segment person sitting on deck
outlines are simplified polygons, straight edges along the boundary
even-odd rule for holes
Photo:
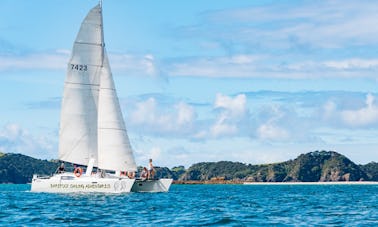
[[[65,170],[64,163],[63,161],[59,167],[58,166],[57,173],[63,173]]]
[[[143,171],[142,171],[140,176],[142,180],[145,180],[148,176],[148,171],[146,167],[143,167]]]

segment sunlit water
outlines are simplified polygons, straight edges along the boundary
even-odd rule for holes
[[[228,226],[257,226],[261,225],[288,226],[328,225],[333,226],[378,226],[378,185],[372,185],[221,185],[173,185],[169,193],[132,193],[120,195],[90,194],[63,194],[29,193],[30,185],[0,185],[0,226],[6,225],[17,226],[21,225],[30,226],[52,225],[59,226],[65,225],[74,226],[189,226],[203,225]]]

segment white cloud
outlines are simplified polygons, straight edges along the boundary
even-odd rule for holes
[[[209,13],[209,18],[212,23],[217,24],[222,24],[228,28],[234,27],[233,33],[228,36],[236,37],[252,42],[257,40],[260,45],[268,46],[274,48],[278,46],[285,47],[290,47],[293,40],[289,37],[295,37],[295,42],[303,43],[320,47],[339,47],[346,44],[351,45],[364,43],[377,44],[377,40],[373,38],[378,36],[378,29],[373,25],[378,17],[376,13],[378,6],[372,2],[364,1],[363,3],[359,2],[337,0],[331,1],[292,3],[278,3],[239,9],[225,10],[218,12]],[[220,36],[225,35],[220,29],[216,35]],[[235,24],[242,24],[239,29]],[[241,36],[249,34],[243,38]]]
[[[224,136],[239,136],[241,127],[246,127],[246,119],[248,119],[248,113],[246,96],[242,93],[234,97],[220,94],[217,94],[212,108],[208,109],[213,115],[204,118],[198,119],[196,111],[194,107],[182,101],[175,103],[165,103],[153,97],[146,100],[135,103],[135,107],[130,108],[130,114],[127,122],[137,131],[142,131],[146,133],[158,134],[159,136],[166,135],[179,137],[184,136],[190,139],[203,139],[216,138]]]
[[[323,107],[323,116],[322,116],[324,120],[330,120],[333,116],[336,110],[336,104],[332,101],[330,100],[329,99]]]
[[[219,93],[216,95],[216,99],[214,103],[214,109],[219,110],[219,112],[215,123],[211,126],[210,131],[211,136],[216,138],[222,136],[235,136],[239,131],[239,125],[244,119],[247,113],[246,101],[246,97],[244,94],[240,94],[233,98]]]
[[[235,135],[238,131],[238,129],[236,125],[235,124],[231,124],[225,123],[223,119],[218,119],[218,120],[210,129],[210,134],[214,137],[216,138],[222,136],[226,136],[230,135],[231,136]]]
[[[272,93],[273,97],[265,93],[263,100],[257,95],[252,96],[250,101],[245,94],[230,96],[218,93],[215,98],[212,106],[202,107],[201,111],[196,111],[195,107],[182,102],[168,104],[155,98],[151,98],[135,104],[135,107],[131,107],[131,113],[129,120],[134,132],[140,132],[146,135],[155,135],[162,137],[183,138],[196,141],[220,140],[226,138],[248,138],[254,141],[264,143],[324,143],[325,139],[334,138],[336,134],[335,130],[350,130],[354,128],[375,128],[378,124],[378,107],[372,94],[367,95],[365,103],[361,102],[361,93],[330,92],[325,94],[304,92],[298,94]],[[327,134],[323,129],[328,129]],[[205,114],[197,116],[198,113]],[[324,98],[327,102],[323,103]]]
[[[287,140],[289,137],[289,133],[284,129],[274,125],[271,123],[266,123],[268,124],[264,124],[258,127],[257,131],[258,135],[259,138],[263,140],[269,140],[276,141]]]
[[[183,102],[179,102],[175,107],[175,108],[177,111],[177,121],[178,125],[191,125],[193,122],[196,116],[196,114],[194,110],[194,108]]]
[[[256,58],[250,62],[239,56],[237,55],[228,57],[226,62],[224,57],[200,57],[189,59],[180,60],[171,63],[165,67],[169,68],[166,73],[172,76],[187,76],[210,77],[216,77],[255,78],[285,78],[298,79],[321,78],[358,78],[362,77],[369,78],[376,78],[378,70],[378,59],[372,58],[347,58],[339,60],[322,60],[316,61],[312,60],[300,59],[292,60],[282,59],[282,56],[268,56]]]
[[[246,105],[246,97],[244,94],[240,94],[233,98],[233,97],[228,96],[218,93],[215,100],[214,105],[214,109],[219,111],[214,124],[210,128],[209,132],[211,136],[215,138],[223,136],[237,136],[240,132],[240,125],[246,124],[245,120],[247,116],[248,112]],[[203,131],[201,135],[204,135]]]
[[[26,55],[0,55],[0,71],[11,70],[23,70],[36,69],[41,70],[39,69],[54,70],[62,70],[66,69],[67,63],[69,58],[69,54],[63,50],[59,50],[52,53],[34,53]]]
[[[282,3],[278,2],[256,6],[205,12],[202,23],[191,26],[187,26],[178,31],[189,37],[191,41],[198,38],[198,45],[201,50],[204,43],[212,43],[209,52],[198,56],[171,60],[164,68],[166,73],[173,76],[226,77],[277,78],[292,78],[297,79],[318,78],[361,77],[376,78],[378,67],[378,60],[375,56],[373,51],[377,45],[378,27],[373,24],[377,21],[378,4],[366,1],[362,4],[358,2],[337,0],[335,1],[321,1],[296,3],[288,2]],[[218,55],[214,55],[214,49],[218,50]]]
[[[292,119],[298,117],[295,113],[289,113],[289,110],[281,107],[282,106],[275,104],[277,105],[268,106],[260,113],[261,117],[257,123],[258,125],[256,131],[257,136],[259,140],[266,141],[288,141],[291,137],[290,131],[294,132],[299,128],[295,125],[291,125]]]
[[[182,59],[178,61],[170,63],[165,67],[167,68],[166,73],[172,76],[196,76],[219,77],[254,77],[258,75],[254,74],[258,71],[258,59],[262,58],[261,56],[245,55],[235,55],[227,57],[200,57],[188,59]]]
[[[65,70],[67,66],[71,52],[70,50],[58,49],[53,52],[39,52],[22,55],[14,55],[10,54],[6,55],[0,55],[0,71],[13,70]],[[115,71],[119,71],[124,72],[128,75],[137,76],[143,75],[152,76],[158,76],[159,74],[158,64],[154,56],[150,54],[142,55],[132,55],[124,54],[110,53],[109,56],[111,67]]]
[[[243,93],[238,95],[234,98],[219,93],[217,94],[216,95],[216,99],[214,104],[214,108],[217,109],[221,109],[224,111],[222,115],[226,118],[240,118],[244,116],[247,112],[246,105],[246,97]]]
[[[378,67],[378,59],[369,59],[351,58],[353,59],[348,59],[336,61],[330,61],[324,62],[324,65],[330,68],[337,69],[345,70],[354,69],[377,69]]]
[[[378,123],[378,107],[375,103],[375,98],[373,95],[369,94],[366,97],[366,106],[360,109],[354,110],[345,110],[341,112],[341,116],[344,122],[348,125],[355,127],[367,126]]]
[[[159,147],[152,147],[150,148],[146,148],[146,150],[135,150],[136,155],[135,156],[137,164],[137,165],[141,165],[147,167],[148,167],[148,163],[149,159],[153,159],[153,163],[163,163],[165,158],[161,148]]]
[[[31,133],[24,129],[18,124],[11,123],[5,125],[0,132],[0,148],[3,152],[12,153],[21,153],[32,157],[39,158],[49,158],[57,156],[57,144],[54,136],[49,135],[45,136],[40,136],[32,135]]]
[[[189,132],[192,127],[196,117],[196,114],[193,107],[183,102],[180,102],[176,104],[165,108],[159,105],[155,98],[150,98],[145,101],[140,102],[135,104],[135,109],[131,113],[129,119],[131,124],[137,128],[142,128],[146,131],[157,133],[167,133],[165,134],[177,133],[181,135]]]
[[[321,118],[326,127],[332,127],[337,129],[356,128],[375,128],[378,124],[378,106],[375,101],[375,97],[370,93],[365,96],[365,99],[363,99],[359,96],[354,97],[352,96],[341,99],[337,99],[333,98],[328,100],[322,107],[320,112]]]
[[[131,76],[138,76],[142,75],[153,76],[157,76],[159,73],[158,65],[156,59],[152,54],[140,55],[121,54],[111,53],[109,56],[111,68],[115,70],[124,72]]]

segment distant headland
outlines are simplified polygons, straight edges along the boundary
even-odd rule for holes
[[[246,182],[336,182],[369,181],[378,181],[378,163],[371,162],[365,165],[358,165],[353,162],[343,155],[333,151],[315,151],[308,153],[299,155],[296,159],[279,163],[256,165],[246,164],[238,162],[225,161],[213,162],[203,162],[194,164],[187,169],[182,166],[173,167],[172,169],[165,167],[156,167],[156,178],[166,177],[173,178],[175,183],[182,184],[238,184]],[[55,171],[58,165],[58,160],[42,160],[33,158],[22,154],[6,153],[0,153],[0,183],[10,183],[21,184],[30,183],[34,173],[50,175]]]

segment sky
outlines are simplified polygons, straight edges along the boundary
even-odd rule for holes
[[[155,165],[171,167],[181,165],[188,167],[197,162],[226,160],[255,164],[280,162],[295,158],[300,154],[318,150],[331,150],[343,154],[359,165],[378,160],[378,4],[374,1],[356,1],[334,0],[329,1],[207,0],[177,1],[172,0],[158,1],[104,0],[103,7],[105,42],[122,110],[137,164],[146,165],[149,158],[153,158]],[[20,153],[38,158],[57,159],[60,108],[66,69],[73,43],[83,19],[87,13],[99,1],[89,0],[32,0],[0,0],[0,152]]]

